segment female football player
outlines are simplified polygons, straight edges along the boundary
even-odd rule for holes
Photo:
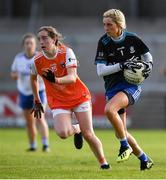
[[[44,114],[42,114],[42,117],[37,120],[37,123],[32,114],[31,112],[34,104],[33,101],[33,97],[30,80],[30,67],[34,60],[34,57],[37,52],[36,51],[36,39],[34,35],[32,34],[25,34],[22,41],[22,45],[24,50],[23,52],[17,54],[13,62],[11,69],[11,77],[15,80],[17,80],[17,86],[19,93],[18,100],[19,98],[19,106],[22,108],[24,117],[26,121],[27,126],[27,130],[30,146],[28,150],[29,151],[35,151],[37,147],[36,141],[37,129],[37,125],[39,125],[40,130],[42,138],[43,150],[44,151],[48,151],[49,149],[48,138],[49,134],[48,130],[48,126],[45,119]],[[44,103],[42,104],[46,104],[46,101],[44,88],[44,84],[40,79],[39,91],[38,91],[40,98],[40,100]]]
[[[140,170],[150,169],[153,164],[152,160],[145,154],[136,141],[132,135],[127,131],[126,124],[126,108],[130,105],[134,104],[139,98],[141,91],[141,86],[128,83],[125,79],[123,75],[123,69],[129,69],[140,68],[137,62],[143,63],[145,67],[143,71],[143,75],[146,79],[148,77],[152,69],[153,60],[148,48],[136,34],[126,31],[126,24],[124,14],[120,10],[116,9],[110,9],[103,14],[103,22],[105,33],[100,39],[98,43],[97,53],[96,54],[95,63],[97,66],[97,72],[98,76],[103,77],[105,84],[105,94],[107,102],[105,109],[105,113],[107,117],[111,123],[115,131],[116,135],[120,142],[120,148],[118,157],[116,162],[121,162],[127,160],[132,152],[140,159]]]
[[[74,134],[75,145],[79,150],[82,146],[82,135],[88,143],[91,149],[95,155],[98,160],[100,164],[101,169],[109,169],[109,165],[106,160],[103,152],[103,148],[101,143],[94,133],[92,125],[92,120],[91,97],[88,89],[79,78],[77,74],[77,61],[73,50],[66,46],[60,42],[60,36],[56,29],[51,26],[43,26],[38,30],[37,34],[39,43],[42,50],[38,55],[36,55],[34,63],[32,67],[31,81],[35,102],[34,112],[36,117],[41,116],[42,110],[42,104],[39,97],[38,93],[37,79],[37,75],[40,75],[43,79],[46,89],[46,94],[49,107],[52,111],[54,122],[54,127],[55,131],[60,138],[65,139],[70,136]],[[79,124],[73,125],[71,123],[71,118],[73,112],[77,119]]]

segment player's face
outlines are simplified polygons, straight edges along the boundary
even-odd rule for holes
[[[42,32],[41,30],[38,34],[38,39],[40,46],[40,47],[43,51],[47,53],[48,52],[52,51],[55,47],[55,40],[53,39],[49,36],[48,37],[48,32],[44,30]]]
[[[25,53],[29,56],[33,55],[35,53],[36,47],[36,42],[35,38],[29,37],[30,38],[26,38],[24,41],[24,47]]]
[[[120,35],[119,32],[120,29],[118,25],[117,26],[117,22],[116,24],[110,17],[106,17],[104,18],[103,19],[103,23],[105,32],[111,36],[112,37],[118,37]]]

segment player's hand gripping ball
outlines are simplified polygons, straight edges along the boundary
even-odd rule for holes
[[[144,74],[143,76],[143,72],[144,68],[145,68],[143,63],[139,62],[135,64],[137,64],[138,65],[134,68],[128,69],[124,69],[124,76],[126,81],[132,84],[136,84],[137,85],[141,84],[145,79]]]

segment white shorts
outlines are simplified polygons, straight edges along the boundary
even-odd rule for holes
[[[91,102],[89,101],[87,101],[83,103],[75,107],[76,108],[65,110],[67,109],[52,109],[53,119],[56,115],[64,113],[71,114],[74,112],[85,112],[90,110],[91,108]]]

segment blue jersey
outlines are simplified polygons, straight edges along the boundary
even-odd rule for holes
[[[139,57],[137,58],[141,59],[141,55],[145,54],[145,53],[149,52],[149,49],[138,36],[134,33],[128,32],[129,31],[124,31],[122,37],[118,40],[116,40],[105,34],[101,37],[98,43],[98,46],[96,55],[95,60],[95,64],[99,63],[103,63],[107,65],[111,65],[125,61],[134,57],[134,58]],[[123,74],[123,71],[119,71],[119,72],[105,76],[103,77],[105,82],[105,86],[106,92],[120,83],[124,83],[125,81]]]

